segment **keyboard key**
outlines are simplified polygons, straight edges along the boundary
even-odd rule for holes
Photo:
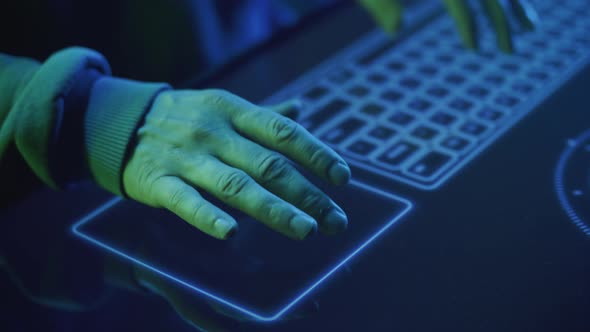
[[[386,67],[395,72],[399,72],[403,71],[406,67],[406,66],[403,62],[399,61],[392,61],[387,63]]]
[[[485,133],[488,128],[489,127],[485,125],[474,121],[468,120],[459,128],[459,131],[470,136],[477,137],[481,136],[484,132]]]
[[[404,112],[400,111],[398,111],[388,118],[389,121],[395,124],[402,126],[406,126],[413,122],[415,118],[414,116]]]
[[[335,99],[330,102],[319,109],[308,117],[302,121],[302,125],[310,131],[312,131],[318,127],[324,122],[333,118],[340,113],[349,107],[350,103],[344,100],[340,99]]]
[[[449,103],[449,107],[455,110],[460,112],[465,113],[471,110],[473,106],[472,102],[462,98],[458,97],[456,97]]]
[[[506,107],[512,107],[518,104],[519,100],[518,98],[511,96],[507,94],[501,94],[494,99],[494,102],[498,105]]]
[[[459,153],[465,151],[470,144],[470,141],[464,138],[455,135],[451,135],[443,140],[440,145],[452,151]]]
[[[474,73],[479,72],[481,69],[481,65],[477,63],[473,62],[466,62],[468,63],[464,63],[462,67],[467,71]]]
[[[437,46],[439,44],[437,40],[433,38],[428,38],[422,41],[423,45],[427,46],[429,48],[433,48]]]
[[[444,126],[448,126],[455,122],[457,119],[455,116],[448,113],[444,112],[441,111],[434,114],[430,119],[433,122],[440,125]]]
[[[433,86],[433,87],[428,88],[426,92],[430,95],[435,97],[442,98],[448,95],[449,94],[449,90],[443,87],[439,86]]]
[[[489,74],[485,76],[484,79],[486,82],[495,86],[499,86],[504,83],[504,79],[503,77],[496,74]]]
[[[531,52],[527,51],[521,51],[515,55],[520,57],[522,57],[521,58],[529,61],[533,61],[535,58],[535,54]]]
[[[368,132],[368,135],[374,138],[381,140],[387,140],[394,136],[396,133],[396,131],[390,128],[380,125],[378,125],[372,129]]]
[[[329,92],[328,88],[327,88],[323,86],[317,86],[312,88],[302,95],[307,99],[310,100],[317,100],[324,96]]]
[[[465,82],[465,77],[460,74],[456,73],[450,73],[452,74],[448,74],[445,78],[445,81],[451,84],[455,85],[459,85]]]
[[[368,95],[370,91],[367,87],[359,85],[356,85],[348,89],[348,93],[353,96],[358,97],[364,97]]]
[[[450,27],[447,27],[439,30],[439,34],[444,37],[453,37],[455,33],[454,29]]]
[[[350,70],[346,69],[340,69],[338,70],[333,72],[328,75],[328,79],[332,82],[338,84],[342,84],[346,82],[352,78],[353,74]]]
[[[467,94],[477,98],[484,98],[489,95],[490,91],[486,88],[478,85],[472,85],[474,86],[470,86],[467,90]]]
[[[536,39],[531,42],[531,46],[532,46],[539,49],[543,50],[547,49],[547,45],[548,46],[546,41],[541,39]]]
[[[528,83],[523,81],[518,81],[520,82],[515,82],[512,86],[512,90],[522,94],[528,94],[534,90],[534,86]]]
[[[475,54],[475,55],[485,60],[490,61],[495,59],[497,55],[497,53],[490,51],[480,51],[476,53]]]
[[[352,135],[365,125],[366,122],[360,119],[356,118],[349,118],[342,121],[338,124],[330,129],[321,136],[322,140],[328,143],[334,144],[338,144],[345,140],[348,137]]]
[[[376,159],[389,167],[397,168],[406,160],[414,154],[418,150],[418,146],[412,143],[403,140],[394,144]]]
[[[427,111],[432,105],[432,103],[422,98],[417,97],[412,100],[408,105],[409,108],[418,112],[423,113]]]
[[[412,131],[411,135],[417,138],[424,140],[431,140],[438,135],[439,132],[436,129],[422,125],[416,128]]]
[[[415,61],[422,58],[422,54],[419,50],[415,49],[412,49],[405,52],[404,51],[404,56],[409,59],[413,61]]]
[[[387,81],[388,77],[380,73],[372,73],[367,76],[367,78],[368,80],[376,84],[381,84]]]
[[[388,89],[381,94],[381,98],[382,98],[387,101],[392,102],[396,102],[403,98],[404,94],[401,92],[395,90],[389,89]]]
[[[438,73],[438,69],[436,67],[429,65],[423,65],[417,69],[419,73],[420,73],[426,76],[431,77],[437,74]]]
[[[500,111],[496,110],[492,108],[487,107],[477,113],[477,117],[480,119],[490,122],[496,122],[500,120],[504,115],[504,113]]]
[[[549,76],[546,72],[540,71],[532,71],[528,73],[528,77],[540,82],[546,81],[549,77]]]
[[[512,73],[516,73],[520,68],[520,66],[518,64],[510,62],[505,62],[500,65],[500,68],[507,72]]]
[[[409,89],[414,89],[418,88],[421,84],[421,82],[417,79],[410,77],[406,77],[401,80],[400,81],[400,85]]]
[[[443,64],[451,64],[454,60],[454,56],[451,54],[446,53],[444,54],[440,54],[435,57],[435,59],[439,62]]]
[[[354,154],[366,157],[367,156],[377,148],[378,147],[374,144],[365,140],[361,139],[358,139],[346,147],[347,151],[354,153]]]
[[[367,115],[376,116],[384,112],[385,111],[384,107],[378,104],[374,103],[369,103],[361,107],[361,112],[367,114]]]
[[[435,151],[429,152],[408,168],[408,173],[421,177],[425,178],[429,178],[438,173],[452,160],[451,156],[441,152]]]
[[[565,64],[561,59],[553,58],[551,59],[549,59],[545,60],[545,64],[549,67],[555,70],[559,70],[562,69],[565,65]]]
[[[566,56],[572,59],[576,59],[580,56],[580,52],[576,49],[575,48],[571,48],[565,47],[567,48],[562,48],[558,50],[559,54]]]

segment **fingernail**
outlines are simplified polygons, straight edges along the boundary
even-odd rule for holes
[[[298,239],[305,239],[309,235],[317,232],[317,224],[314,219],[308,216],[297,215],[290,223],[290,227],[295,234]]]
[[[329,175],[332,182],[336,184],[343,184],[347,183],[350,179],[351,175],[351,173],[350,169],[346,163],[342,161],[339,161],[333,165],[329,171]]]
[[[219,218],[214,222],[214,227],[216,234],[218,234],[221,239],[227,239],[233,236],[237,231],[237,224],[231,221],[225,219]]]
[[[326,227],[328,227],[331,232],[339,232],[344,231],[347,227],[348,221],[347,217],[343,211],[339,208],[333,208],[324,218],[324,223]]]

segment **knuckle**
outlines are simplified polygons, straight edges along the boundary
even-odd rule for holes
[[[173,191],[172,192],[168,199],[169,209],[173,211],[180,211],[182,205],[187,198],[188,194],[186,190],[182,189],[177,189]]]
[[[260,177],[263,182],[267,182],[274,181],[282,177],[286,176],[289,172],[289,165],[284,158],[276,154],[270,154],[263,159],[259,167],[259,171]]]
[[[141,186],[152,186],[155,181],[158,177],[157,175],[163,168],[160,163],[160,162],[155,159],[151,158],[145,158],[139,165],[138,173],[137,178],[137,184]]]
[[[326,167],[331,164],[331,159],[321,148],[314,146],[308,146],[307,149],[307,155],[311,156],[310,157],[309,160],[312,166],[313,165],[314,165],[318,167]]]
[[[268,217],[268,221],[270,226],[276,229],[282,228],[288,225],[289,221],[294,217],[285,207],[284,204],[278,203],[271,203],[269,202],[263,205],[267,207],[266,213]]]
[[[277,117],[271,121],[271,131],[278,143],[288,142],[294,140],[297,136],[299,132],[297,124],[293,121],[287,118],[283,117]]]
[[[228,91],[220,89],[205,89],[207,90],[202,90],[200,96],[205,103],[207,104],[221,106],[225,106],[229,103],[231,94]]]
[[[300,205],[303,210],[310,211],[316,211],[320,209],[325,206],[329,206],[327,200],[320,193],[311,190],[307,190],[304,194],[303,198]]]
[[[249,182],[250,178],[244,173],[240,171],[231,171],[220,176],[218,183],[218,189],[220,193],[225,199],[232,198],[240,194]]]
[[[204,204],[196,204],[192,206],[190,211],[189,214],[190,221],[195,224],[196,224],[202,221],[202,216]]]

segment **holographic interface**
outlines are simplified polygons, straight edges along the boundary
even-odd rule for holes
[[[195,229],[167,211],[149,208],[133,202],[114,198],[76,222],[72,227],[73,232],[82,239],[178,283],[209,300],[225,305],[229,310],[233,310],[259,321],[273,321],[280,318],[311,295],[340,269],[362,253],[372,244],[386,236],[387,231],[411,210],[412,204],[404,199],[354,181],[344,188],[330,188],[325,185],[321,188],[346,210],[349,218],[349,228],[344,233],[333,236],[318,235],[303,241],[290,240],[236,211],[231,211],[240,224],[240,229],[234,237],[226,241],[213,239]]]
[[[566,148],[560,157],[556,168],[554,181],[556,191],[560,204],[575,226],[590,237],[590,130],[584,133],[577,138],[569,140]]]
[[[589,20],[576,18],[579,14],[589,10],[590,6],[587,1],[569,0],[556,7],[552,1],[538,1],[536,5],[542,15],[543,24],[534,31],[521,33],[515,39],[516,55],[504,54],[496,47],[494,34],[487,30],[482,33],[481,52],[472,52],[463,48],[452,21],[447,15],[441,16],[403,40],[392,40],[381,31],[376,31],[342,53],[324,63],[269,99],[269,103],[297,96],[305,100],[306,108],[302,124],[348,159],[349,163],[378,176],[407,184],[425,190],[435,190],[515,125],[584,66],[590,58]]]

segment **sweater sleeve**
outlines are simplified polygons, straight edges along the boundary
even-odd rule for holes
[[[107,61],[99,54],[91,50],[75,47],[57,52],[41,65],[31,60],[0,55],[0,164],[6,160],[15,157],[7,155],[16,152],[43,183],[55,188],[64,188],[72,181],[78,180],[70,174],[84,174],[94,179],[99,185],[116,194],[124,195],[121,178],[126,158],[133,146],[133,137],[155,96],[169,85],[160,83],[145,83],[111,77]]]

